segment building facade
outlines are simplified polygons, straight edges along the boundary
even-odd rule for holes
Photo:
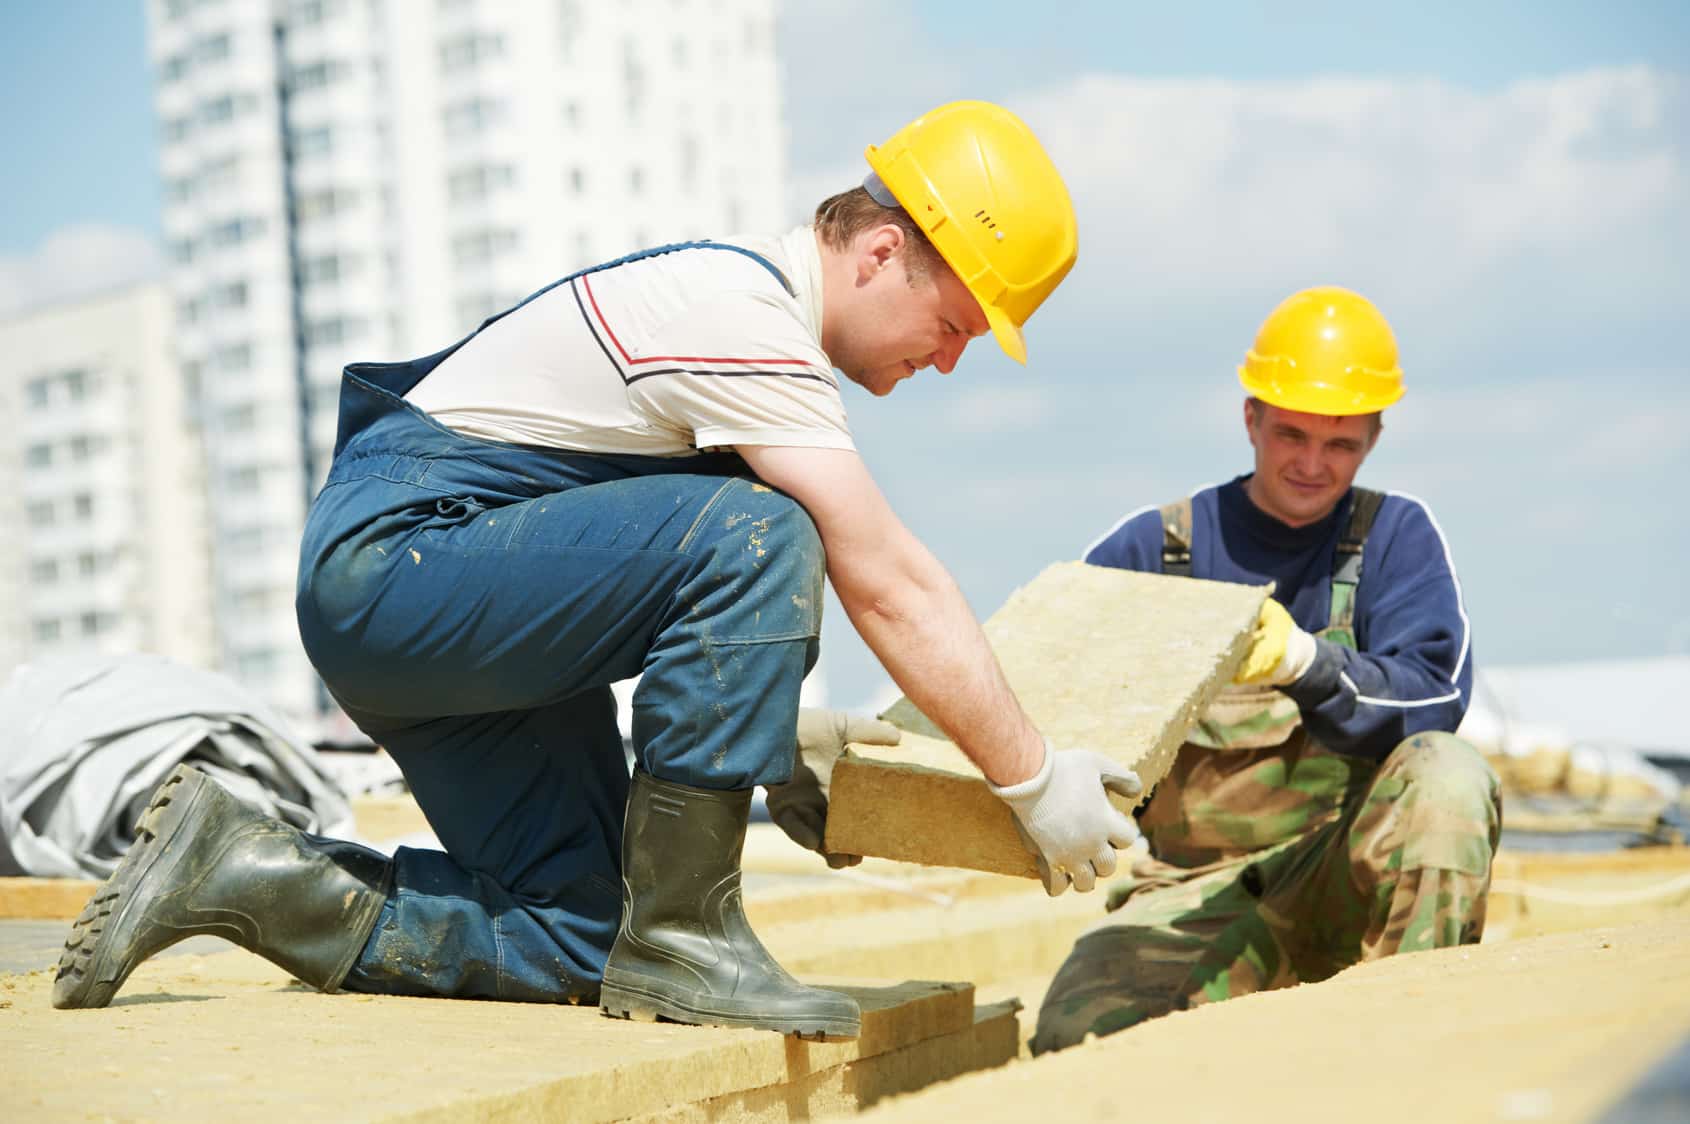
[[[340,370],[348,361],[408,358],[436,351],[535,289],[578,267],[657,243],[779,227],[785,193],[772,0],[147,0],[164,184],[166,245],[184,381],[203,418],[213,564],[213,615],[223,669],[302,721],[333,714],[299,645],[292,607],[299,529],[332,451]]]
[[[17,529],[0,584],[6,595],[0,674],[34,657],[67,652],[123,653],[145,649],[197,667],[216,663],[209,593],[209,556],[197,422],[185,396],[170,344],[174,306],[163,283],[151,282],[24,312],[0,322],[0,402],[11,420],[0,448],[7,526]]]

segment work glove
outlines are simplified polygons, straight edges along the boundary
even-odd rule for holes
[[[1316,648],[1314,636],[1296,625],[1287,611],[1278,601],[1270,597],[1263,601],[1253,633],[1251,648],[1233,678],[1235,684],[1278,686],[1294,683],[1304,675],[1315,658]]]
[[[1071,883],[1078,892],[1087,892],[1117,869],[1115,849],[1132,845],[1140,836],[1134,820],[1109,802],[1107,791],[1135,800],[1143,789],[1137,773],[1098,753],[1084,749],[1054,750],[1047,740],[1041,772],[1018,785],[989,787],[1011,807],[1024,844],[1034,857],[1047,894],[1058,897]]]
[[[788,783],[767,786],[766,805],[771,817],[791,839],[806,848],[823,854],[829,866],[836,869],[861,863],[861,856],[825,853],[823,849],[828,802],[827,796],[834,764],[848,743],[890,746],[900,743],[901,731],[886,722],[829,710],[804,708],[799,711],[797,727],[797,757],[792,778]]]

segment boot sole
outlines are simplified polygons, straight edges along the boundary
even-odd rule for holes
[[[165,779],[136,823],[136,839],[108,880],[98,889],[73,924],[57,967],[52,998],[53,1007],[63,1009],[106,1007],[139,961],[112,966],[112,948],[122,946],[133,913],[147,900],[149,886],[170,873],[178,863],[181,854],[167,854],[170,845],[197,806],[205,784],[213,783],[196,770],[179,765]]]
[[[608,979],[601,985],[600,1010],[603,1015],[613,1018],[650,1022],[661,1019],[684,1024],[768,1030],[805,1039],[856,1039],[860,1032],[860,1017],[774,1016],[728,1011],[683,1002],[628,980],[611,983]]]

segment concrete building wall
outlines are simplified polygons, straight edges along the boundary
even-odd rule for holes
[[[334,435],[340,370],[348,361],[416,357],[452,342],[489,315],[575,268],[659,242],[776,228],[783,218],[784,176],[772,0],[220,0],[148,0],[149,48],[157,76],[171,289],[176,301],[183,372],[205,424],[217,633],[224,669],[300,720],[324,717],[328,703],[302,655],[291,606],[297,543],[307,502],[325,474]]]
[[[200,491],[199,444],[170,345],[173,305],[164,284],[154,282],[37,309],[0,323],[0,383],[13,408],[11,434],[0,450],[0,487],[22,511],[8,559],[5,670],[36,655],[81,650],[114,653],[149,651],[202,667],[215,663],[210,624],[207,539]]]

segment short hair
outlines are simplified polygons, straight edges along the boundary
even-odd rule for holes
[[[834,250],[845,250],[861,232],[889,224],[898,226],[905,236],[905,244],[911,250],[904,263],[912,282],[925,278],[936,268],[948,268],[942,257],[916,222],[900,207],[887,207],[876,201],[863,186],[859,186],[826,198],[815,210],[814,227],[823,244]]]
[[[1253,395],[1248,397],[1248,402],[1251,406],[1253,418],[1257,420],[1262,418],[1262,411],[1269,403]],[[1382,411],[1375,411],[1368,415],[1371,422],[1370,431],[1372,438],[1377,438],[1382,429]]]

